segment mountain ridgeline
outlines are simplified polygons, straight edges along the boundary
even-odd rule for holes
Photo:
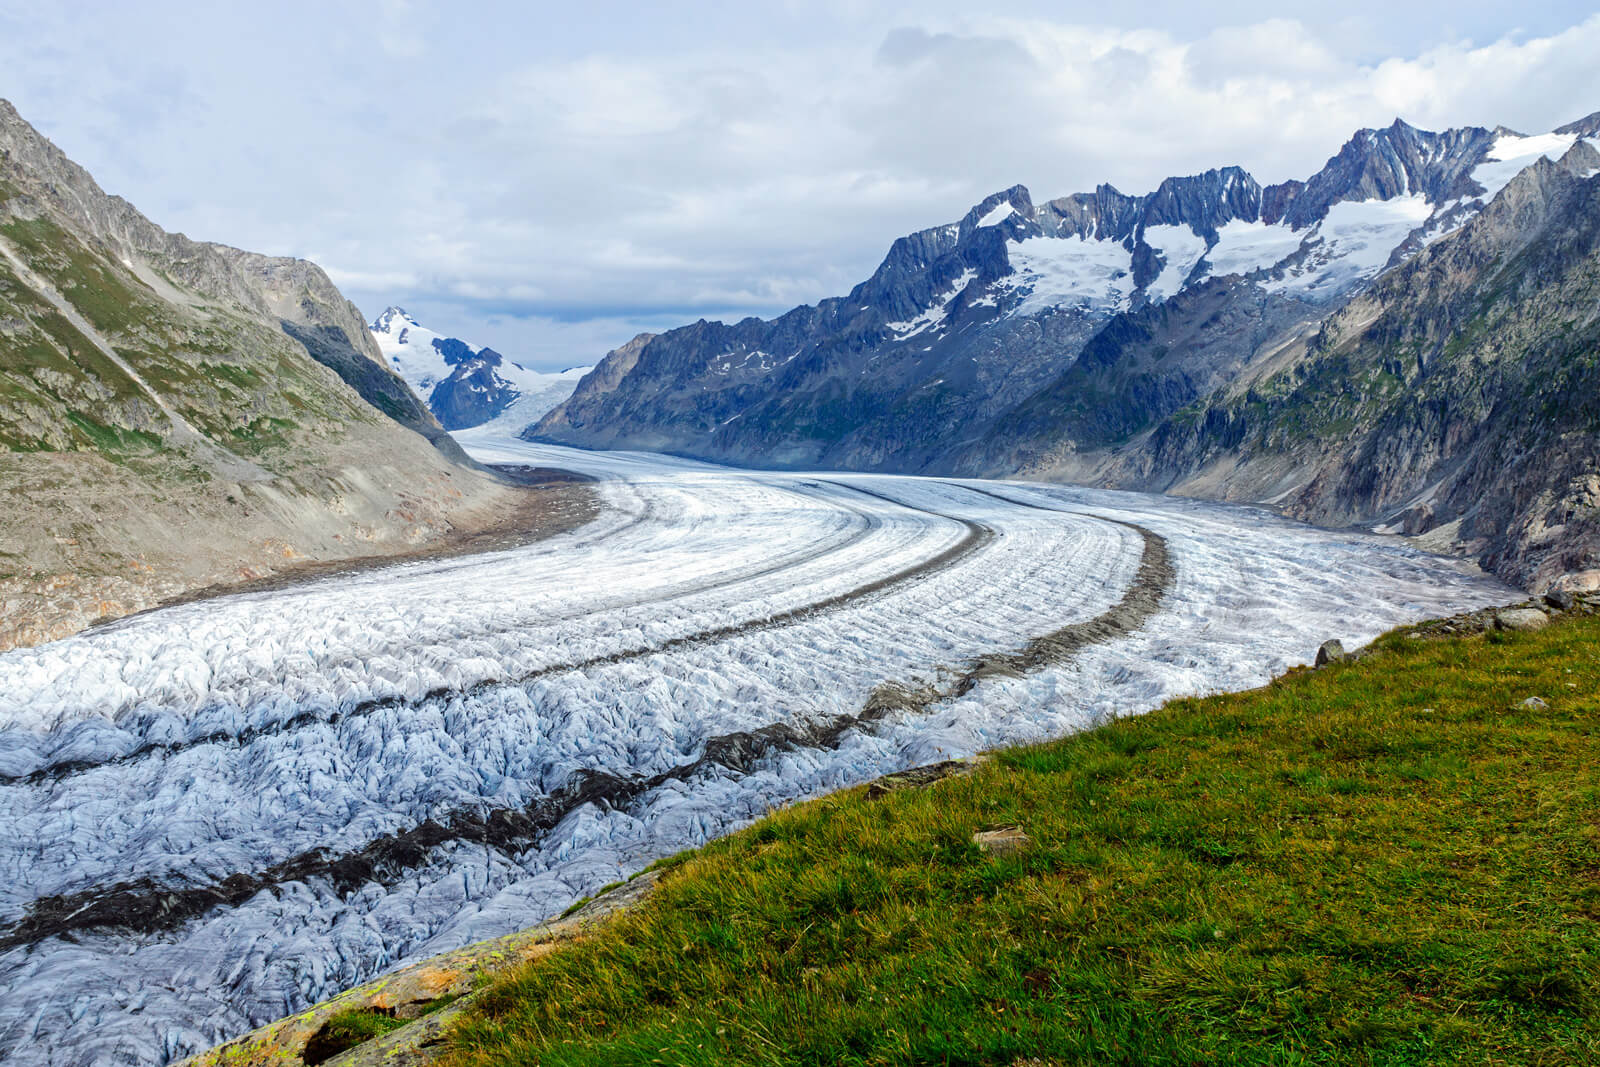
[[[987,197],[958,221],[896,240],[875,274],[848,294],[771,319],[698,323],[635,341],[611,354],[525,436],[588,447],[649,448],[739,464],[1002,476],[1015,474],[1274,505],[1309,521],[1427,534],[1427,545],[1473,554],[1504,577],[1524,585],[1600,586],[1594,321],[1600,301],[1599,113],[1543,135],[1477,127],[1434,133],[1403,124],[1358,133],[1310,179],[1263,187],[1237,166],[1164,181],[1153,193],[1131,197],[1109,186],[1037,205],[1021,185]]]
[[[532,371],[486,346],[477,346],[458,338],[441,336],[422,326],[401,307],[390,306],[369,325],[370,333],[383,355],[447,431],[466,429],[497,421],[518,429],[532,423],[570,396],[579,381],[593,367],[577,367],[555,372]]]
[[[359,314],[316,265],[300,260],[268,257],[165,232],[120,198],[106,195],[83,170],[0,100],[0,485],[8,502],[0,523],[0,649],[64,636],[95,620],[139,610],[197,587],[265,576],[294,561],[338,559],[410,548],[462,527],[487,522],[510,500],[510,490],[471,464],[403,380],[388,368]]]

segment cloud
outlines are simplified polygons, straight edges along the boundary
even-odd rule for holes
[[[728,8],[707,33],[705,5],[668,1],[646,8],[598,0],[577,11],[490,1],[463,14],[434,0],[359,0],[331,7],[290,0],[272,9],[156,0],[128,11],[68,0],[56,6],[0,0],[0,64],[17,107],[102,180],[166,227],[271,253],[315,255],[369,312],[396,301],[448,330],[533,362],[588,363],[637,329],[715,315],[770,314],[846,290],[868,274],[897,235],[957,218],[985,194],[1021,181],[1041,200],[1107,183],[1145,192],[1166,176],[1237,162],[1266,182],[1310,175],[1355,129],[1403,118],[1428,127],[1478,123],[1542,130],[1600,108],[1600,19],[1581,9],[1518,14],[1546,22],[1523,32],[1458,4],[1426,11],[1351,0],[1333,21],[1283,19],[1272,5],[1219,0],[1204,11],[1173,3],[1124,12],[1018,1],[1007,15],[972,15],[965,4],[930,0],[909,11],[839,3]]]

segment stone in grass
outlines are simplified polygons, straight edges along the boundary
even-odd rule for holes
[[[1007,827],[998,829],[973,833],[972,840],[982,851],[998,856],[1010,855],[1026,849],[1031,843],[1031,839],[1018,827]]]
[[[1495,617],[1496,628],[1501,630],[1524,631],[1533,631],[1542,629],[1548,624],[1549,618],[1544,612],[1534,608],[1513,608],[1499,611]]]
[[[1571,592],[1563,589],[1555,589],[1545,594],[1544,601],[1550,607],[1561,612],[1569,612],[1573,610],[1577,603]]]
[[[1348,658],[1348,654],[1345,650],[1341,641],[1334,639],[1325,642],[1318,648],[1315,659],[1315,666],[1320,667],[1333,663],[1343,662]]]
[[[1530,696],[1522,701],[1520,706],[1525,709],[1534,710],[1540,710],[1547,709],[1549,705],[1545,700],[1537,696]]]

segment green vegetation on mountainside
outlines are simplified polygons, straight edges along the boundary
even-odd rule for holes
[[[586,939],[510,977],[475,1005],[456,1035],[455,1064],[1351,1063],[1597,1063],[1600,1050],[1600,620],[1582,617],[1536,633],[1425,641],[1392,634],[1362,661],[1291,675],[1253,692],[1184,701],[1056,743],[1000,753],[970,776],[872,799],[860,788],[789,809],[682,858],[649,901]],[[1018,826],[1032,845],[1009,856],[979,850],[973,832]]]
[[[290,338],[217,307],[190,310],[167,302],[137,278],[47,219],[13,219],[0,226],[0,234],[163,399],[206,436],[243,456],[269,459],[289,448],[308,426],[373,418],[341,394]],[[94,451],[123,464],[159,453],[168,424],[142,387],[4,263],[0,264],[0,447],[13,451]]]

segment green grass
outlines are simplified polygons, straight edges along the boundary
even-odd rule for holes
[[[388,1014],[368,1009],[351,1009],[331,1016],[307,1045],[303,1054],[304,1063],[319,1064],[345,1051],[404,1026],[405,1022]]]
[[[122,335],[164,329],[167,325],[162,303],[144,284],[112,267],[103,254],[91,250],[70,233],[45,218],[13,220],[0,226],[0,233],[16,245],[33,268],[46,277],[95,329],[114,338]]]
[[[146,454],[159,451],[163,448],[163,441],[159,436],[143,431],[117,427],[106,426],[76,412],[68,412],[65,416],[66,421],[78,431],[84,441],[97,451],[114,461],[132,454]]]
[[[1291,675],[1252,693],[1182,701],[1059,743],[1004,752],[972,776],[868,801],[860,788],[783,811],[678,863],[648,903],[490,989],[455,1032],[451,1064],[1196,1064],[1600,1063],[1600,621],[1584,619],[1538,633],[1424,642],[1391,635],[1364,661]],[[1034,845],[1014,856],[989,856],[970,843],[975,830],[1017,825]],[[1549,707],[1522,707],[1535,694]]]

